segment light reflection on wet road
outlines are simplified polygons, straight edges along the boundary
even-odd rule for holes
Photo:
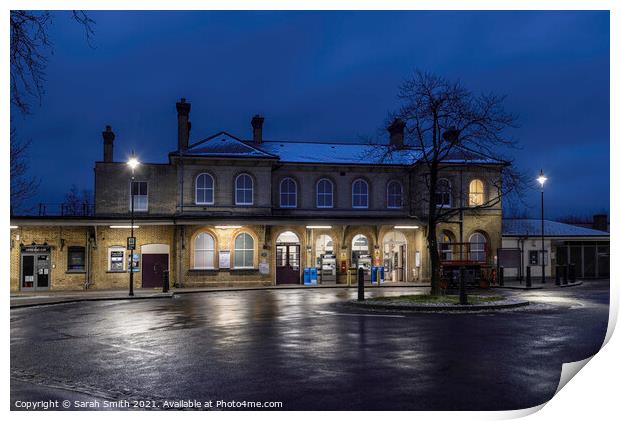
[[[534,303],[531,308],[496,313],[456,314],[416,314],[372,313],[342,306],[342,302],[355,297],[356,291],[335,289],[247,291],[189,294],[168,300],[93,302],[11,310],[11,331],[12,401],[28,396],[27,381],[39,390],[47,384],[98,397],[172,399],[282,401],[287,409],[514,409],[538,405],[552,397],[559,380],[561,363],[586,358],[598,350],[605,335],[608,313],[608,283],[595,282],[584,286],[558,290],[505,293],[523,295]],[[386,288],[374,293],[398,295],[404,290]]]

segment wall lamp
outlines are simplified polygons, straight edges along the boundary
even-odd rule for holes
[[[329,225],[309,225],[305,227],[308,229],[330,229],[333,227]]]
[[[128,229],[132,228],[132,225],[111,225],[110,228],[117,229]],[[137,225],[133,225],[134,230],[140,227]]]
[[[237,229],[242,228],[242,226],[238,225],[216,225],[215,228],[218,229]]]
[[[398,225],[393,227],[396,229],[417,229],[420,227],[416,225]]]

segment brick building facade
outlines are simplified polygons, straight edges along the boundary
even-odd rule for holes
[[[95,163],[95,212],[89,216],[11,217],[11,290],[46,289],[127,288],[129,255],[125,245],[129,232],[131,203],[134,199],[136,250],[135,280],[137,287],[159,287],[164,270],[169,270],[171,281],[179,286],[245,285],[269,285],[302,282],[304,269],[318,267],[318,282],[347,282],[351,268],[383,265],[386,281],[423,282],[430,277],[425,235],[426,184],[423,165],[417,164],[421,151],[401,146],[405,128],[396,120],[389,128],[391,145],[270,141],[263,140],[263,117],[256,116],[251,120],[252,138],[246,141],[224,131],[190,144],[189,103],[183,100],[177,103],[178,134],[176,150],[169,153],[167,163],[142,163],[135,171],[133,181],[127,163],[114,161],[115,135],[109,125],[103,133],[104,159]],[[465,152],[444,163],[439,201],[444,207],[473,206],[464,211],[461,234],[458,222],[439,226],[442,256],[451,259],[450,243],[462,238],[472,256],[486,264],[492,264],[501,241],[502,210],[498,187],[503,163]],[[483,209],[473,207],[481,201],[493,204]]]

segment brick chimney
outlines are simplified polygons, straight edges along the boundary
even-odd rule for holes
[[[608,223],[607,214],[595,214],[597,215],[593,215],[593,223],[592,227],[593,229],[607,232],[608,230]]]
[[[264,119],[265,118],[257,114],[252,118],[251,123],[253,130],[253,142],[258,145],[262,143],[263,138],[262,134]]]
[[[189,115],[191,104],[187,102],[185,98],[181,98],[179,102],[176,103],[177,114],[178,120],[178,149],[183,151],[187,149],[189,145],[189,137],[191,126],[191,122],[189,122]]]
[[[405,124],[400,118],[395,118],[387,129],[390,135],[390,145],[394,146],[397,148],[402,148],[404,145],[404,132]]]
[[[103,162],[113,162],[113,144],[115,137],[115,135],[110,125],[106,125],[105,131],[102,132],[103,142]]]

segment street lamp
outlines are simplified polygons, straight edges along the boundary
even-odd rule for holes
[[[131,218],[130,226],[131,232],[130,236],[127,240],[127,248],[130,254],[129,265],[129,296],[134,296],[133,287],[133,276],[134,272],[133,263],[133,253],[136,247],[136,240],[134,236],[134,190],[135,170],[140,164],[133,151],[127,163],[128,167],[131,169],[130,194],[131,201],[130,208]]]
[[[541,230],[542,252],[541,262],[542,270],[542,278],[541,283],[546,283],[545,276],[545,271],[546,267],[545,260],[544,223],[544,185],[547,180],[541,168],[540,174],[537,179],[538,183],[540,184],[541,192]]]

